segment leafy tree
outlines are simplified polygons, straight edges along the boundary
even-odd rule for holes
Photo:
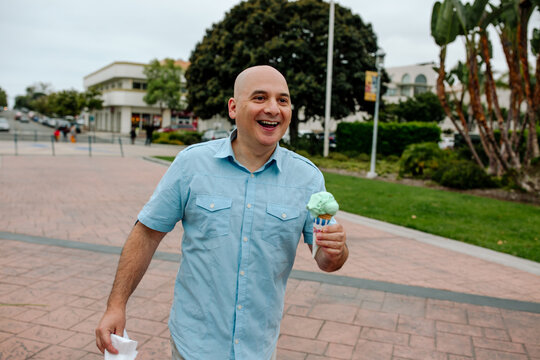
[[[15,101],[15,108],[26,108],[32,110],[38,111],[42,113],[47,113],[43,103],[46,103],[46,98],[51,92],[50,88],[51,88],[50,84],[41,82],[39,82],[27,87],[25,95],[16,96]]]
[[[296,140],[299,121],[324,117],[328,36],[329,4],[319,0],[249,0],[242,2],[231,9],[221,22],[214,24],[195,48],[190,57],[191,64],[186,73],[189,107],[198,115],[206,119],[217,114],[227,117],[227,101],[232,95],[233,83],[238,73],[250,66],[268,64],[278,69],[287,78],[293,105],[293,114],[290,128],[291,140]],[[376,37],[370,24],[365,24],[359,16],[354,14],[348,9],[336,4],[335,9],[333,83],[331,104],[332,116],[338,120],[361,109],[373,112],[374,103],[364,101],[365,71],[375,69]]]
[[[0,89],[0,107],[4,107],[8,105],[7,97],[7,93],[1,88]]]
[[[49,95],[49,106],[53,113],[61,117],[68,116],[77,116],[85,106],[85,100],[81,93],[80,93],[75,90],[63,90]]]
[[[160,108],[161,114],[165,108],[173,110],[178,110],[181,106],[181,78],[183,71],[181,67],[175,65],[174,59],[165,59],[162,64],[156,59],[144,68],[144,73],[147,78],[147,92],[143,99],[147,104],[152,105],[157,103]]]
[[[430,92],[426,92],[410,98],[403,102],[401,101],[396,105],[387,110],[399,120],[407,122],[411,122],[415,121],[422,122],[439,122],[445,119],[445,114],[436,94]]]
[[[93,110],[101,110],[103,107],[103,102],[104,102],[101,98],[101,92],[95,89],[89,89],[89,90],[83,93],[82,95],[84,99],[84,109],[89,112]]]
[[[100,98],[101,94],[98,90],[92,89],[81,93],[73,89],[69,90],[64,90],[57,92],[51,92],[49,84],[43,83],[38,83],[26,88],[26,95],[21,95],[16,97],[15,107],[20,108],[24,107],[38,112],[45,115],[52,116],[77,116],[84,110],[90,111],[93,110],[98,110],[102,108],[103,100]]]

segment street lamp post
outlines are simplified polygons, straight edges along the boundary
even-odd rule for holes
[[[324,157],[328,157],[329,153],[329,127],[331,112],[331,96],[332,84],[333,62],[333,51],[334,29],[334,1],[330,0],[329,17],[328,49],[327,52],[327,75],[326,90],[325,113],[324,132],[323,155]]]
[[[367,174],[367,178],[373,178],[377,177],[377,173],[375,172],[376,156],[377,137],[378,123],[378,119],[380,96],[381,78],[382,76],[381,71],[384,60],[385,54],[380,48],[376,54],[376,67],[377,71],[376,94],[376,98],[374,118],[372,146],[371,157],[370,170]]]

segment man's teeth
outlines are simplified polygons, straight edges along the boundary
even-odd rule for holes
[[[261,120],[263,121],[259,121],[260,124],[264,126],[277,126],[278,124],[278,122],[271,121],[267,121]]]

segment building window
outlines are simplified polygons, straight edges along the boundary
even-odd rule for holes
[[[418,74],[420,75],[416,76],[415,81],[414,94],[415,96],[426,92],[427,90],[427,81],[426,77],[422,74]]]
[[[401,81],[404,84],[410,84],[411,82],[409,74],[404,74]]]
[[[146,82],[134,81],[133,82],[133,89],[147,90],[147,86]]]

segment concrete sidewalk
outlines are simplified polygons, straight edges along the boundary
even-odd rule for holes
[[[278,346],[278,359],[540,359],[540,264],[345,213],[339,213],[337,219],[346,227],[351,256],[344,268],[334,274],[323,274],[315,266],[305,245],[301,244],[287,290],[285,309]],[[21,151],[18,156],[9,155],[8,146],[0,144],[0,194],[0,359],[103,359],[94,344],[93,331],[103,312],[114,274],[120,249],[141,207],[149,197],[166,169],[162,164],[141,159],[146,155],[176,155],[180,147],[126,145],[123,158],[119,153],[92,157],[77,152],[76,144],[69,144],[56,156],[35,152],[38,146],[28,144],[26,153]],[[149,271],[129,303],[127,328],[132,338],[139,341],[140,359],[163,359],[169,356],[167,320],[180,251],[181,226],[177,226],[163,241]]]

